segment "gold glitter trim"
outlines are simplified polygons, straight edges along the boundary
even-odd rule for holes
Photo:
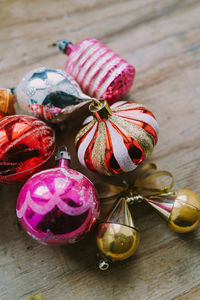
[[[75,138],[75,146],[79,141],[91,127],[92,127],[96,120],[93,118],[93,120],[91,121],[81,129],[80,129]]]
[[[152,135],[147,132],[142,128],[141,127],[130,122],[126,121],[121,117],[120,117],[113,115],[108,119],[111,121],[116,124],[119,128],[123,128],[127,133],[128,135],[137,141],[143,150],[146,156],[146,157],[150,156],[153,151],[154,147],[154,139]]]
[[[92,151],[92,162],[95,169],[100,173],[106,175],[113,175],[109,171],[105,163],[105,158],[106,140],[106,131],[105,124],[104,122],[100,122],[99,125],[97,137]]]

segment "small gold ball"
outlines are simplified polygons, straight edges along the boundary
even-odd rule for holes
[[[199,225],[200,217],[200,198],[196,194],[189,190],[185,189],[181,189],[177,191],[177,193],[173,208],[171,212],[170,217],[168,223],[169,228],[176,232],[183,233],[185,233],[193,230]]]
[[[134,253],[138,246],[139,242],[139,232],[135,229],[124,225],[112,223],[103,223],[98,226],[98,230],[96,239],[97,241],[97,245],[101,252],[105,255],[111,260],[114,261],[118,261],[126,259],[132,255]]]

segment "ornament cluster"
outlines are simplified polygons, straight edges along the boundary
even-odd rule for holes
[[[152,154],[158,138],[159,128],[155,115],[145,105],[126,101],[121,99],[130,89],[133,83],[135,74],[135,68],[117,54],[97,40],[89,38],[81,41],[78,45],[74,45],[66,39],[55,44],[68,56],[65,71],[61,70],[42,67],[35,69],[24,75],[15,89],[0,89],[0,182],[9,184],[24,183],[18,197],[16,211],[18,219],[26,232],[40,243],[62,245],[68,243],[75,243],[84,237],[98,220],[96,240],[99,251],[99,266],[100,270],[106,270],[111,262],[125,259],[133,255],[139,244],[140,234],[134,220],[134,214],[129,210],[138,202],[146,203],[159,213],[167,223],[169,228],[176,232],[189,232],[198,226],[200,219],[200,199],[194,192],[184,189],[173,191],[173,177],[168,171],[157,171],[155,164],[148,164],[142,168],[135,182],[131,186],[118,187],[105,184],[108,196],[111,188],[116,202],[106,218],[99,220],[100,210],[100,201],[107,201],[109,196],[101,197],[101,188],[98,192],[92,182],[82,174],[70,168],[70,156],[65,146],[59,149],[55,156],[55,134],[51,126],[54,123],[60,124],[67,119],[71,112],[88,103],[90,115],[85,120],[75,139],[75,147],[79,161],[85,167],[92,171],[100,173],[106,177],[132,171],[148,157]],[[155,184],[163,175],[171,179],[171,183],[163,187]],[[16,115],[14,105],[16,100],[25,115]],[[53,168],[47,169],[54,157],[58,164]]]

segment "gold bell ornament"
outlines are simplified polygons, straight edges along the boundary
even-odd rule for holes
[[[108,215],[106,219],[98,225],[97,233],[96,238],[98,248],[101,252],[100,256],[99,267],[102,271],[108,269],[109,265],[109,261],[119,261],[124,260],[133,255],[138,246],[140,238],[139,232],[135,224],[127,202],[126,196],[124,194],[118,198],[111,211]]]
[[[137,248],[139,243],[139,232],[133,221],[133,218],[128,207],[138,202],[143,202],[149,205],[165,220],[169,228],[174,231],[180,233],[186,233],[192,231],[199,225],[200,219],[200,197],[191,191],[186,189],[180,189],[176,191],[172,190],[174,183],[173,177],[171,173],[163,170],[157,171],[156,165],[151,163],[142,167],[136,180],[133,185],[117,186],[104,183],[103,196],[100,191],[100,197],[106,201],[116,196],[117,201],[112,210],[104,222],[100,223],[97,229],[97,246],[102,253],[99,265],[100,270],[106,270],[109,266],[109,261],[116,261],[123,260],[131,256]],[[105,188],[108,191],[105,193]]]
[[[136,195],[136,196],[140,195],[141,199],[147,203],[166,221],[169,228],[174,231],[180,233],[185,233],[193,230],[199,225],[200,217],[200,197],[193,192],[187,189],[172,190],[174,183],[173,177],[171,173],[167,171],[156,171],[157,168],[155,164],[149,164],[144,166],[139,175],[132,188],[132,190]],[[162,181],[165,179],[171,179],[169,184],[165,185],[159,184],[158,181]],[[151,171],[151,174],[147,173]],[[133,198],[134,201],[134,195]]]

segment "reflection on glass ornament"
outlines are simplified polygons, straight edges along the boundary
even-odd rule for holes
[[[168,227],[172,230],[179,233],[184,233],[189,232],[197,228],[199,224],[200,218],[200,199],[198,195],[191,191],[186,189],[179,189],[179,190],[146,197],[144,199],[167,223]]]
[[[128,258],[133,255],[139,245],[140,235],[138,230],[134,223],[133,217],[129,209],[128,204],[126,198],[122,196],[118,198],[111,211],[108,215],[106,219],[99,224],[97,230],[96,240],[98,248],[101,252],[100,256],[99,267],[101,270],[105,270],[109,267],[109,263],[111,262],[124,260]]]
[[[13,116],[7,116],[0,119],[0,182],[5,183],[12,183],[23,182],[35,173],[44,169],[50,161],[54,153],[55,147],[55,140],[54,131],[43,122],[33,117],[24,115],[15,115]]]
[[[66,149],[64,149],[59,151],[57,157],[58,163],[57,167],[43,171],[35,175],[28,180],[20,192],[17,203],[17,216],[23,227],[28,234],[39,242],[46,244],[56,244],[60,245],[68,243],[73,243],[79,241],[84,235],[90,231],[99,215],[99,204],[96,191],[93,184],[82,174],[69,168],[69,163],[70,157]]]
[[[135,74],[135,68],[106,46],[96,39],[89,38],[82,41],[77,45],[73,45],[69,40],[63,40],[52,45],[57,45],[68,57],[65,68],[66,72],[70,74],[77,81],[84,92],[94,98],[102,99],[106,99],[109,104],[114,103],[126,94],[132,86]]]
[[[66,119],[69,114],[75,109],[81,106],[91,98],[84,94],[83,94],[79,86],[71,76],[67,74],[63,71],[58,69],[53,69],[42,67],[31,71],[25,75],[17,86],[15,90],[15,95],[20,106],[22,110],[26,113],[32,114],[36,117],[46,120],[46,121],[55,123],[60,122]]]

